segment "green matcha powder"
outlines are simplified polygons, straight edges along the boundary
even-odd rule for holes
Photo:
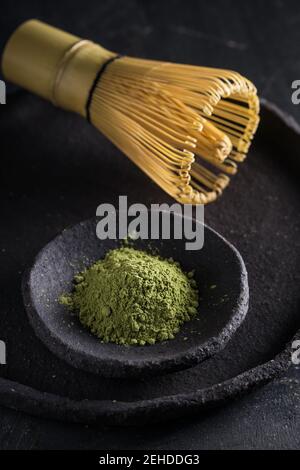
[[[185,274],[181,269],[179,264],[171,259],[165,259],[128,247],[124,247],[108,252],[103,260],[98,261],[86,270],[75,276],[73,293],[60,297],[60,302],[79,314],[80,321],[104,342],[112,342],[125,345],[138,345],[153,344],[161,340],[173,339],[183,323],[196,315],[198,304],[198,293],[192,273]]]

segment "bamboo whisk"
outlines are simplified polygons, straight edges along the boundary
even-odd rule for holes
[[[3,54],[2,67],[5,78],[51,101],[58,106],[78,113],[87,119],[107,137],[163,189],[181,203],[204,204],[215,200],[229,182],[229,177],[237,172],[237,163],[244,160],[258,124],[259,103],[254,85],[236,72],[218,69],[169,63],[119,56],[91,42],[74,36],[35,20],[30,20],[21,25],[10,38]]]

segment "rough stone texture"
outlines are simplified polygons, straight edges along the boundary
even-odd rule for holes
[[[30,321],[37,334],[51,351],[75,367],[109,377],[138,377],[179,370],[197,364],[223,349],[243,320],[248,310],[249,292],[246,268],[242,259],[237,250],[214,231],[205,226],[205,240],[203,249],[197,252],[185,250],[185,240],[136,241],[134,247],[141,249],[155,249],[165,258],[174,257],[187,273],[195,268],[195,279],[200,290],[201,301],[197,317],[183,325],[181,330],[172,341],[167,341],[144,347],[122,346],[109,343],[104,344],[81,325],[76,315],[72,315],[67,308],[57,302],[62,294],[71,290],[74,275],[104,256],[108,250],[118,247],[120,242],[112,240],[100,241],[96,235],[97,219],[91,219],[64,231],[46,246],[37,256],[32,268],[26,272],[23,283],[23,294]],[[174,229],[174,218],[171,217],[171,235]],[[202,226],[197,222],[200,231]],[[185,218],[180,217],[183,224]]]
[[[132,55],[236,69],[255,81],[260,95],[273,101],[300,121],[300,107],[291,104],[291,82],[299,77],[299,47],[300,37],[298,0],[281,1],[265,2],[258,0],[242,2],[230,0],[196,1],[126,0],[119,9],[115,0],[94,0],[69,2],[62,0],[54,9],[53,0],[7,2],[2,7],[0,35],[0,49],[16,25],[31,17],[39,18],[100,42],[113,50]],[[42,160],[52,153],[46,149],[53,144],[45,137],[49,131],[35,122],[36,132],[30,132],[30,138],[26,139],[22,135],[32,124],[18,126],[16,132],[10,134],[13,140],[4,146],[4,124],[21,112],[30,117],[29,109],[8,111],[12,103],[10,94],[5,108],[0,106],[1,132],[1,267],[9,262],[5,272],[0,269],[1,285],[1,303],[0,336],[10,333],[9,357],[19,362],[18,371],[25,364],[21,333],[14,342],[12,331],[19,324],[28,333],[20,297],[16,299],[16,307],[11,306],[20,283],[20,271],[31,261],[40,248],[67,224],[72,224],[94,215],[94,208],[87,202],[89,197],[93,205],[101,203],[101,195],[109,185],[106,176],[114,188],[106,193],[110,199],[114,192],[125,191],[126,179],[131,186],[136,184],[135,171],[115,153],[108,155],[114,168],[93,163],[97,175],[87,175],[76,162],[68,189],[70,196],[63,190],[63,180],[58,177],[64,165],[70,169],[76,153],[77,137],[69,135],[72,125],[64,120],[55,128],[59,135],[63,130],[64,138],[58,138],[58,146],[72,138],[72,149],[63,156],[69,160],[64,164],[59,154],[57,172],[52,168],[48,185],[40,192],[35,178],[28,177],[32,171],[45,177]],[[47,420],[0,407],[0,449],[7,449],[161,449],[291,449],[300,447],[300,369],[293,366],[285,377],[224,406],[174,422],[134,429],[90,427]],[[254,257],[250,270],[251,240],[260,235],[248,233],[250,224],[242,218],[257,220],[256,205],[265,197],[261,187],[253,202],[232,219],[232,212],[219,220],[220,209],[211,205],[206,212],[206,221],[232,241],[242,252],[250,272],[251,304],[249,315],[263,317],[266,306],[261,291],[266,290],[269,308],[274,309],[278,317],[285,310],[296,315],[298,292],[292,291],[284,285],[277,295],[277,286],[270,294],[266,285],[260,287],[258,264],[264,267],[265,258]],[[284,186],[280,180],[280,169],[277,165],[272,195],[283,199],[277,212],[272,202],[272,210],[267,211],[267,229],[282,229],[282,222],[290,202],[295,214],[297,205],[295,201],[298,169],[294,179],[283,174]],[[268,263],[283,282],[291,259],[291,271],[296,273],[293,249],[299,237],[296,232],[297,216],[295,222],[289,214],[290,230],[283,229],[282,248],[269,253]],[[287,156],[295,163],[299,161],[299,138],[291,133],[281,141],[280,164],[285,168]],[[149,203],[163,201],[163,194],[155,192],[151,185],[145,185],[142,198]],[[299,324],[295,315],[293,324],[284,328],[278,346],[282,346]],[[244,176],[252,168],[249,178],[256,179],[251,153],[245,165]],[[262,360],[267,360],[276,349],[276,341],[264,350]],[[280,139],[281,124],[277,124],[275,133],[269,134],[268,141]],[[26,353],[31,360],[32,368],[38,368],[38,353]],[[45,193],[50,183],[53,205],[46,201]],[[131,187],[131,198],[140,197],[141,189]],[[221,207],[225,210],[232,186],[224,196],[225,200]],[[19,168],[29,180],[27,185],[17,173]],[[80,180],[85,194],[75,192]],[[104,139],[100,140],[97,153],[103,152]],[[69,215],[65,221],[60,213],[65,207]],[[39,118],[46,122],[45,115],[49,110],[44,108]],[[245,193],[238,193],[240,203],[247,195],[247,185]],[[270,177],[260,185],[266,184],[266,193],[270,188]],[[11,364],[9,373],[16,376],[16,367]],[[31,157],[32,147],[38,147],[36,157]],[[21,238],[24,247],[15,253]],[[42,134],[43,145],[35,144]],[[20,203],[24,212],[14,211]],[[14,325],[7,323],[9,315],[13,318]],[[73,388],[80,387],[79,381],[73,381]],[[81,142],[85,149],[89,149],[88,142]],[[118,164],[122,165],[120,171],[115,171]],[[74,208],[71,214],[67,202]],[[109,153],[111,148],[108,144],[105,151]],[[293,188],[286,187],[289,180]],[[30,204],[32,216],[28,217]],[[290,249],[292,256],[285,256]],[[50,138],[56,139],[54,131]],[[96,186],[90,188],[88,181]]]
[[[3,297],[2,303],[1,334],[8,346],[9,359],[7,368],[1,366],[0,399],[2,403],[40,415],[85,422],[98,420],[102,422],[128,424],[176,417],[196,412],[205,406],[219,403],[273,377],[289,365],[290,346],[280,353],[299,327],[298,304],[297,300],[299,274],[297,257],[291,247],[297,250],[299,239],[299,218],[295,150],[298,146],[299,136],[272,111],[264,109],[259,133],[246,162],[221,200],[206,209],[206,221],[236,244],[245,259],[249,275],[251,299],[249,312],[244,322],[222,353],[191,369],[170,374],[154,379],[104,379],[78,370],[57,359],[35,336],[28,322],[23,305],[20,286],[22,272],[46,242],[65,227],[90,215],[100,202],[117,203],[118,194],[128,194],[130,203],[137,201],[152,202],[172,202],[169,198],[92,128],[78,118],[58,110],[36,98],[23,93],[15,95],[6,111],[13,119],[5,121],[0,131],[3,148],[2,164],[7,176],[1,188],[4,216],[5,250],[1,252],[3,271],[1,277]],[[15,139],[15,128],[19,128],[19,138]],[[118,191],[116,191],[114,180],[118,180]],[[25,148],[27,159],[22,157]]]

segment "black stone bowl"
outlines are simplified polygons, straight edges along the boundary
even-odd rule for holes
[[[104,344],[81,325],[76,315],[60,304],[58,300],[61,294],[71,291],[73,278],[75,274],[105,256],[107,251],[121,245],[117,240],[100,241],[96,235],[96,219],[91,219],[65,230],[42,249],[37,256],[31,269],[26,272],[23,278],[23,295],[28,316],[37,336],[43,341],[52,352],[75,367],[108,377],[133,377],[166,373],[190,367],[206,359],[224,348],[227,343],[244,319],[247,312],[249,292],[246,268],[238,251],[215,231],[206,226],[204,228],[204,247],[198,251],[186,251],[185,240],[135,240],[134,246],[145,250],[154,249],[165,258],[172,257],[179,262],[185,271],[195,270],[195,277],[200,293],[200,303],[197,317],[184,325],[174,339],[148,346],[122,346],[110,343]]]

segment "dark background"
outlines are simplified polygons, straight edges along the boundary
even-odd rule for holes
[[[291,81],[300,78],[300,5],[298,1],[258,0],[247,2],[229,0],[209,1],[139,0],[75,1],[58,1],[2,2],[0,20],[0,52],[11,33],[19,23],[29,18],[36,17],[81,36],[90,38],[101,43],[106,47],[124,54],[181,62],[236,69],[255,82],[261,96],[274,102],[296,118],[300,119],[300,108],[291,103]],[[77,426],[45,421],[0,407],[0,449],[57,449],[61,448],[98,449],[150,449],[255,448],[299,448],[300,397],[299,372],[295,366],[287,376],[244,398],[204,415],[174,423],[136,429],[118,429]],[[9,87],[10,92],[14,92],[14,87]]]

